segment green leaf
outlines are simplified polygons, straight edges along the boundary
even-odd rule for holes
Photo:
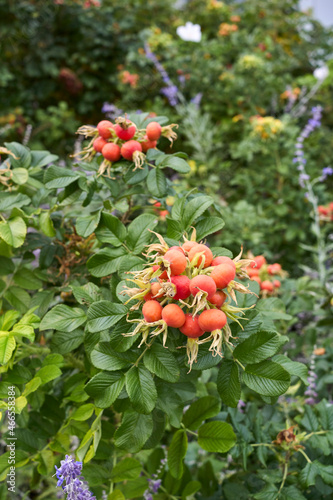
[[[198,444],[205,450],[211,452],[217,452],[224,453],[231,449],[235,445],[236,441],[236,436],[231,425],[225,422],[215,421],[204,424],[200,427],[198,433]]]
[[[40,213],[39,220],[39,225],[41,230],[46,236],[50,237],[54,237],[56,233],[54,227],[52,219],[49,211],[44,211]]]
[[[173,239],[177,241],[180,241],[183,235],[184,229],[183,231],[183,226],[180,221],[174,220],[169,217],[166,217],[167,225],[167,237]]]
[[[90,403],[88,403],[77,408],[71,416],[70,418],[73,420],[80,421],[85,421],[89,419],[92,415],[94,411],[94,405]]]
[[[170,155],[166,155],[166,156],[163,160],[159,165],[162,168],[168,167],[171,168],[176,171],[184,174],[189,173],[191,169],[190,168],[189,164],[183,159],[176,156]]]
[[[77,218],[76,224],[76,228],[77,234],[85,238],[89,236],[94,232],[98,225],[100,220],[100,211],[99,211],[94,214],[80,217]]]
[[[115,371],[123,368],[127,366],[133,360],[129,353],[121,353],[114,351],[108,342],[100,342],[94,349],[91,353],[91,361],[94,366],[102,370]]]
[[[277,363],[270,361],[264,361],[260,363],[248,365],[243,373],[243,381],[248,387],[259,394],[272,397],[274,396],[278,396],[286,392],[290,384],[290,376],[288,372]]]
[[[319,422],[315,413],[311,407],[312,406],[306,405],[304,407],[304,415],[301,421],[301,423],[305,428],[307,430],[313,432],[315,432],[319,430]]]
[[[57,161],[59,157],[56,155],[52,154],[47,151],[31,151],[31,167],[38,167],[40,168],[50,164],[51,163]]]
[[[197,237],[197,241],[199,241],[203,239],[207,236],[221,230],[224,226],[225,224],[223,219],[219,217],[206,217],[202,219],[196,224]]]
[[[169,448],[168,455],[168,465],[170,473],[175,479],[180,479],[183,474],[183,460],[186,454],[188,444],[186,431],[182,429],[176,432],[173,437]]]
[[[186,485],[182,493],[182,500],[187,500],[189,496],[191,499],[195,497],[193,495],[201,490],[202,486],[200,482],[198,481],[192,480],[194,481],[189,481]]]
[[[35,392],[39,387],[42,383],[42,380],[38,377],[34,377],[32,380],[27,383],[23,392],[22,391],[22,396],[26,397],[33,392]]]
[[[139,169],[135,171],[131,168],[128,171],[124,177],[124,180],[126,184],[132,185],[140,183],[142,183],[145,178],[147,177],[148,173],[148,168],[146,164],[142,169]]]
[[[13,273],[15,269],[15,266],[11,259],[10,259],[6,257],[0,256],[0,276],[8,276],[8,275]]]
[[[42,384],[45,384],[61,376],[62,374],[61,370],[60,369],[57,365],[48,365],[39,369],[36,373],[36,377],[40,378],[42,382]]]
[[[6,332],[0,332],[0,364],[6,364],[11,359],[12,355],[13,352],[16,346],[16,342],[14,337]]]
[[[23,245],[25,239],[26,233],[26,225],[23,219],[19,217],[15,217],[15,218],[0,222],[0,237],[10,246],[17,248]]]
[[[26,168],[16,168],[12,170],[12,175],[11,180],[12,178],[13,182],[19,185],[23,185],[28,181],[29,175],[28,170],[27,172]]]
[[[144,247],[148,244],[151,238],[151,234],[149,230],[152,230],[157,224],[157,217],[153,215],[149,214],[142,214],[136,218],[128,227],[128,236],[126,241],[127,245],[131,251],[135,254],[139,254],[143,251]]]
[[[24,313],[28,310],[30,305],[31,299],[30,295],[24,290],[21,288],[12,286],[6,291],[4,296],[7,301],[12,305],[12,307],[21,312]]]
[[[127,234],[126,228],[122,222],[118,218],[111,214],[102,211],[100,222],[97,229],[95,233],[98,240],[104,243],[109,243],[116,247],[120,246],[125,239]]]
[[[285,370],[289,372],[290,375],[294,375],[298,377],[307,385],[308,385],[307,376],[308,378],[308,368],[304,364],[290,360],[287,356],[283,355],[275,355],[271,360],[281,365]]]
[[[11,165],[15,168],[21,168],[26,169],[30,166],[31,160],[32,159],[30,150],[26,147],[19,143],[15,142],[10,142],[12,143],[5,143],[5,146],[18,158],[16,159],[10,156],[10,161]]]
[[[3,212],[10,212],[12,209],[16,208],[20,208],[24,206],[28,205],[32,202],[28,196],[21,193],[12,194],[10,193],[6,193],[2,192],[1,194],[0,192],[0,211]]]
[[[36,290],[42,287],[42,281],[35,276],[34,272],[29,269],[21,267],[15,274],[14,277],[14,282],[21,287],[30,290]]]
[[[246,339],[234,349],[233,356],[237,359],[242,363],[258,363],[274,355],[280,346],[279,340],[279,336],[273,332],[260,331],[252,335]]]
[[[319,470],[319,473],[321,477],[325,483],[331,486],[333,486],[333,465],[324,465],[317,461],[315,461],[316,464]]]
[[[299,475],[299,479],[302,485],[307,488],[315,484],[317,475],[321,473],[316,462],[310,462],[312,463],[307,463],[307,464],[304,469],[302,469]]]
[[[107,408],[112,405],[119,395],[124,385],[125,381],[125,377],[122,373],[118,372],[113,373],[105,372],[100,372],[91,379],[85,387],[85,392],[91,396],[94,397],[96,406],[100,408]]]
[[[52,165],[46,169],[44,177],[44,181],[46,188],[50,189],[55,188],[63,188],[74,182],[76,180],[80,178],[80,174],[74,171],[65,168]]]
[[[107,500],[126,500],[125,496],[124,495],[120,490],[117,489],[108,495]]]
[[[113,303],[102,300],[104,301],[95,302],[89,307],[87,316],[88,318],[87,326],[90,332],[99,332],[108,328],[115,324],[127,314],[128,310],[123,304]]]
[[[128,480],[135,479],[139,477],[142,470],[142,467],[139,461],[133,458],[126,458],[119,462],[118,462],[112,471],[111,476],[111,482],[120,482]]]
[[[126,374],[126,389],[134,409],[140,413],[149,414],[151,413],[155,406],[157,398],[157,393],[153,378],[150,372],[144,366],[138,365],[140,366],[133,366]]]
[[[239,371],[237,363],[236,363],[231,360],[223,360],[220,367],[218,374],[217,381],[217,389],[222,400],[226,405],[234,408],[238,406],[237,405],[241,395],[241,388],[239,376]]]
[[[161,344],[154,343],[146,352],[143,359],[145,365],[148,370],[156,375],[162,379],[171,382],[176,382],[179,377],[179,368],[175,358],[167,349],[163,348]]]
[[[213,199],[208,196],[197,196],[186,204],[182,220],[185,229],[189,228],[197,218],[201,216],[205,211],[208,208],[213,204]]]
[[[87,318],[83,310],[79,308],[74,308],[61,304],[56,306],[47,313],[42,320],[40,326],[40,331],[52,329],[67,332],[71,332],[76,329],[80,326],[85,322]]]
[[[278,489],[273,485],[275,484],[266,484],[264,488],[254,495],[253,499],[254,498],[257,500],[277,500],[278,496]]]
[[[70,332],[60,332],[58,331],[53,334],[52,339],[52,346],[58,353],[62,354],[66,354],[74,350],[82,344],[84,340],[84,331],[81,329],[76,329]]]
[[[204,420],[211,418],[215,416],[220,412],[221,406],[220,400],[212,396],[205,396],[192,403],[191,405],[184,415],[183,420],[185,427],[191,430],[195,430],[201,425]]]
[[[109,248],[105,249],[94,255],[87,261],[87,265],[88,269],[93,276],[98,277],[102,277],[107,276],[117,271],[122,260],[123,256],[127,255],[125,248],[121,247],[117,248]]]
[[[153,430],[153,420],[151,415],[144,415],[131,410],[124,413],[121,425],[117,430],[114,436],[115,438],[115,446],[128,452],[135,453],[139,451],[150,436]]]
[[[39,474],[46,476],[53,472],[54,470],[54,456],[52,451],[50,450],[45,449],[40,452],[37,458],[39,464],[37,468]]]
[[[159,198],[165,196],[167,188],[166,178],[163,172],[160,168],[156,167],[156,168],[151,169],[148,175],[147,182],[147,186],[149,191],[154,197]]]

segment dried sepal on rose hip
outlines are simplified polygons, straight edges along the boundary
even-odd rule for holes
[[[223,356],[223,343],[230,344],[231,332],[228,320],[238,322],[246,309],[231,305],[231,301],[235,298],[235,290],[239,290],[243,293],[254,293],[235,279],[245,274],[244,268],[252,261],[240,259],[241,254],[233,260],[228,257],[214,256],[211,250],[206,244],[196,241],[196,230],[192,231],[191,239],[184,238],[184,243],[170,247],[162,236],[152,231],[158,241],[148,246],[144,255],[148,261],[143,270],[130,272],[132,276],[128,281],[134,283],[135,287],[126,287],[122,293],[129,297],[128,302],[135,302],[130,310],[141,310],[143,318],[128,321],[138,324],[134,330],[123,335],[130,336],[142,333],[141,345],[150,337],[162,336],[162,344],[166,347],[168,328],[177,328],[187,339],[186,345],[189,368],[196,362],[200,344],[211,342],[209,350],[213,356]]]
[[[285,279],[289,274],[281,268],[283,267],[278,263],[268,264],[265,257],[262,255],[255,256],[249,251],[248,256],[249,263],[247,270],[247,278],[254,281],[257,281],[260,287],[260,293],[262,297],[277,295],[278,291],[281,286],[281,280]]]

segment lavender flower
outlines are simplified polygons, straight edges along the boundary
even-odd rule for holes
[[[324,167],[322,170],[322,174],[321,179],[322,181],[326,180],[327,177],[333,175],[333,168],[329,166],[328,167]]]
[[[318,395],[316,391],[316,382],[317,376],[315,372],[315,356],[314,352],[313,352],[310,359],[310,368],[307,380],[309,384],[309,385],[304,394],[309,397],[305,398],[305,403],[312,405],[316,404],[316,399]]]
[[[313,107],[311,111],[312,115],[307,124],[297,139],[295,147],[295,156],[292,162],[298,164],[297,168],[300,172],[299,179],[299,183],[302,188],[306,188],[306,183],[310,178],[305,171],[304,165],[306,164],[306,160],[304,156],[304,140],[309,137],[312,132],[321,125],[322,111],[322,106]]]
[[[193,98],[192,98],[190,102],[194,104],[197,108],[199,108],[203,95],[203,93],[201,92],[199,93]]]
[[[240,400],[239,401],[237,405],[237,409],[238,409],[240,413],[244,413],[243,407],[244,408],[246,407],[246,403],[244,401]]]
[[[160,90],[160,91],[162,95],[164,95],[168,100],[171,106],[175,107],[178,103],[178,99],[177,97],[178,93],[178,89],[176,85],[172,85],[164,87]]]
[[[306,181],[310,179],[310,176],[307,174],[303,172],[299,175],[299,183],[302,188],[305,188],[305,181]]]
[[[113,119],[123,114],[123,110],[122,110],[118,108],[113,104],[107,103],[109,102],[104,102],[101,112],[106,114],[108,118]]]
[[[146,500],[153,500],[153,496],[152,495],[157,493],[160,487],[161,487],[162,481],[161,479],[157,479],[159,474],[162,472],[164,467],[167,462],[167,461],[166,457],[160,461],[160,463],[159,467],[155,474],[153,474],[152,479],[148,478],[149,487],[148,485],[148,487],[143,494],[143,498]]]
[[[164,83],[167,85],[162,88],[160,92],[165,96],[166,96],[169,101],[170,105],[174,107],[178,104],[178,94],[179,92],[177,87],[172,81],[163,66],[158,60],[155,54],[151,50],[148,43],[145,43],[144,47],[145,49],[145,53],[147,58],[152,61],[155,67],[160,74]]]
[[[59,468],[55,466],[56,471],[56,475],[58,479],[57,486],[63,488],[63,490],[67,496],[67,500],[96,500],[96,497],[92,495],[87,484],[84,479],[81,475],[82,467],[82,462],[77,461],[76,463],[72,457],[66,454],[65,460],[61,460],[61,467]],[[66,485],[62,486],[64,481]]]

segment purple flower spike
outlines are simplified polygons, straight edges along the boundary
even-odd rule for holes
[[[65,460],[62,460],[60,468],[55,466],[56,471],[56,475],[58,479],[57,486],[62,487],[64,492],[66,495],[66,500],[96,500],[96,498],[89,490],[89,488],[83,477],[81,476],[82,466],[82,462],[77,461],[76,463],[72,457],[66,454]],[[65,485],[62,483],[65,482]]]

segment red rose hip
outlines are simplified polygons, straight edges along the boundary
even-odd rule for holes
[[[176,328],[179,328],[183,326],[185,322],[185,315],[182,309],[176,304],[168,304],[163,308],[162,315],[162,319],[166,322],[168,326]]]
[[[212,298],[216,291],[216,285],[214,281],[211,277],[203,275],[199,275],[191,279],[190,286],[190,290],[193,296],[195,296],[198,292],[202,291],[207,293],[207,299],[210,300],[211,296]]]
[[[115,162],[119,160],[121,156],[121,152],[120,147],[116,144],[112,143],[107,143],[103,148],[102,150],[102,154],[105,159],[112,162]]]
[[[110,121],[106,120],[102,120],[102,121],[98,123],[97,128],[98,131],[100,136],[105,139],[107,139],[111,138],[112,134],[112,130],[114,129],[114,125]]]
[[[198,244],[195,246],[193,246],[190,250],[188,255],[191,262],[193,261],[197,254],[199,254],[203,252],[203,255],[198,260],[196,267],[199,267],[202,262],[203,256],[204,256],[205,259],[204,268],[209,267],[211,264],[213,259],[213,255],[210,249],[206,245],[202,244]]]
[[[104,138],[100,137],[98,137],[93,143],[93,147],[95,151],[101,153],[103,148],[106,144],[108,144],[106,140]]]
[[[163,258],[165,260],[170,263],[170,267],[171,275],[178,275],[182,274],[185,270],[187,265],[187,261],[185,255],[181,252],[177,250],[168,250],[165,254]]]
[[[158,301],[154,300],[148,300],[143,306],[142,311],[144,318],[147,323],[152,323],[158,321],[162,319],[162,311],[163,309],[161,305]]]
[[[149,140],[151,141],[155,141],[159,139],[161,135],[162,131],[162,129],[161,125],[157,122],[151,122],[147,125],[146,130],[146,134]]]
[[[141,144],[138,141],[132,140],[129,141],[124,143],[121,148],[121,155],[127,160],[132,161],[133,159],[133,154],[137,151],[142,152],[142,148]]]
[[[214,281],[215,282],[218,289],[222,289],[226,287],[231,281],[235,279],[236,273],[234,268],[228,264],[224,263],[214,267],[214,268],[210,276]]]
[[[190,314],[186,314],[185,317],[185,321],[182,327],[179,328],[181,332],[185,335],[190,338],[197,338],[201,336],[206,332],[200,328],[199,323],[199,317],[197,316],[194,317]]]
[[[204,310],[199,317],[199,324],[200,328],[208,332],[211,332],[215,330],[219,330],[223,328],[227,322],[227,318],[224,312],[217,309]]]

